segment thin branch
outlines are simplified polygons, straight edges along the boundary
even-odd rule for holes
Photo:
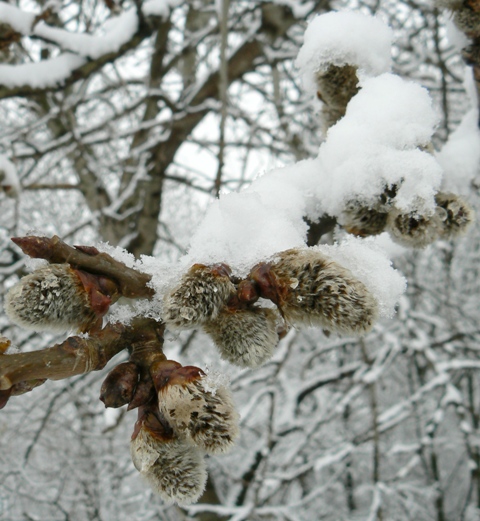
[[[130,298],[147,298],[153,296],[154,290],[146,285],[152,280],[149,275],[137,271],[126,266],[105,253],[101,253],[93,247],[72,247],[63,242],[58,236],[48,237],[27,236],[29,237],[13,238],[13,242],[19,246],[23,252],[33,258],[42,258],[52,263],[66,263],[89,272],[105,276],[116,281],[123,296]]]
[[[220,58],[219,81],[219,99],[221,103],[220,120],[220,127],[218,159],[218,166],[215,181],[215,194],[218,198],[220,191],[224,164],[225,142],[225,132],[228,104],[227,90],[228,92],[228,66],[227,57],[228,35],[228,12],[230,0],[222,0],[221,4],[220,23]]]

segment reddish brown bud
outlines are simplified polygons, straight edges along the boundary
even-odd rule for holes
[[[252,280],[242,280],[237,287],[237,295],[239,300],[248,304],[252,304],[256,302],[260,296],[258,287],[256,283]]]
[[[21,248],[24,253],[32,258],[38,258],[49,259],[51,254],[52,248],[52,239],[45,237],[27,236],[25,237],[15,237],[11,239],[15,244]]]
[[[288,285],[285,281],[279,280],[272,268],[272,263],[259,263],[254,267],[250,273],[249,278],[256,283],[261,297],[268,299],[278,305],[283,301],[288,292]]]
[[[0,337],[0,355],[5,354],[11,344],[11,341],[5,337]]]
[[[78,276],[82,283],[85,290],[88,295],[91,309],[93,310],[98,317],[102,317],[108,312],[109,308],[113,301],[119,294],[117,286],[113,281],[102,276],[93,274],[80,270],[73,269],[73,272]]]
[[[155,398],[156,394],[154,386],[152,381],[150,377],[142,376],[136,387],[132,398],[128,405],[127,410],[132,410],[138,407],[144,406],[150,403]]]
[[[156,361],[150,367],[150,374],[153,381],[154,386],[157,391],[166,385],[169,381],[173,372],[180,368],[182,368],[181,364],[172,360]]]
[[[110,371],[102,385],[100,393],[100,399],[105,405],[105,407],[117,408],[127,404],[132,400],[139,377],[138,369],[135,363],[129,362],[125,362],[118,365]]]

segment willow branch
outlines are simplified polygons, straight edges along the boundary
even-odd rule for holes
[[[152,319],[142,318],[135,318],[129,326],[120,323],[110,324],[96,334],[87,337],[75,336],[69,338],[63,342],[47,349],[24,353],[4,354],[0,355],[0,391],[4,391],[13,387],[13,394],[21,394],[20,390],[27,392],[47,379],[54,380],[59,380],[86,373],[103,369],[109,360],[117,354],[137,342],[149,341],[153,338],[162,338],[164,326]]]
[[[33,258],[42,258],[51,263],[67,263],[76,268],[107,277],[116,282],[122,295],[129,298],[148,298],[153,296],[154,290],[147,285],[151,279],[150,275],[139,272],[114,259],[108,254],[99,252],[96,248],[79,246],[72,247],[63,242],[58,236],[48,237],[27,236],[23,237],[12,238],[13,242],[21,248],[23,252]]]

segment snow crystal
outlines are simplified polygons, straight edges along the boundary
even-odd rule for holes
[[[375,241],[368,238],[364,239],[350,236],[342,242],[334,245],[320,245],[315,248],[320,251],[351,271],[355,277],[366,285],[378,302],[380,316],[393,317],[395,306],[406,287],[406,280],[399,272],[392,267],[392,263],[386,256],[384,252],[375,245]]]
[[[137,268],[135,256],[124,249],[117,246],[113,246],[106,242],[97,242],[95,246],[99,251],[105,253],[109,255],[116,260],[124,264],[130,268]]]
[[[32,271],[32,272],[49,264],[48,260],[28,257],[25,257],[24,262],[25,262],[25,266],[27,270]]]
[[[0,65],[0,77],[3,85],[10,88],[18,87],[27,85],[33,88],[43,88],[54,87],[64,82],[66,78],[70,76],[71,72],[80,67],[86,63],[86,59],[77,55],[70,53],[64,53],[57,57],[36,63],[23,64],[17,65]]]
[[[205,391],[210,393],[214,396],[219,388],[225,388],[229,386],[230,380],[227,374],[213,371],[208,368],[205,369],[205,374],[202,378],[202,384]]]
[[[480,168],[480,130],[477,125],[478,117],[478,109],[471,109],[463,118],[457,129],[450,135],[448,140],[441,150],[436,156],[439,163],[444,168],[444,176],[442,187],[444,191],[460,194],[467,194],[471,191],[470,183],[479,172]]]
[[[347,64],[356,66],[368,75],[377,75],[390,70],[391,62],[390,52],[392,39],[392,30],[378,19],[361,13],[344,11],[346,12],[332,12],[318,16],[310,22],[305,33],[304,42],[296,61],[296,65],[301,71],[305,87],[309,91],[315,92],[315,73],[325,69],[331,64],[338,66],[342,66]]]

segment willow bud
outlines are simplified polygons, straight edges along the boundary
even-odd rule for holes
[[[377,317],[378,309],[376,300],[363,283],[355,278],[351,272],[317,250],[307,249],[303,250],[291,249],[279,254],[277,260],[271,264],[260,264],[253,269],[250,276],[258,285],[263,297],[271,299],[279,308],[287,322],[292,325],[318,326],[333,332],[348,334],[358,334],[367,332],[373,325]]]
[[[424,216],[413,213],[404,213],[395,209],[390,212],[387,222],[387,230],[394,241],[403,246],[410,248],[424,248],[440,238],[443,231],[442,216],[444,212],[437,208],[432,216]]]
[[[5,298],[5,310],[10,319],[20,326],[38,331],[49,330],[66,331],[72,329],[86,331],[97,321],[98,315],[92,307],[88,293],[85,289],[80,277],[68,264],[49,264],[38,269],[23,278],[9,290]]]
[[[118,365],[111,370],[105,379],[102,385],[100,395],[100,399],[105,405],[105,407],[118,408],[131,402],[139,379],[139,372],[135,363],[131,362],[125,362]]]
[[[377,235],[384,231],[387,223],[388,212],[351,202],[346,207],[343,211],[339,220],[347,232],[354,235],[363,237]]]
[[[172,369],[167,365],[166,371],[162,370],[162,362],[152,375],[158,392],[159,409],[179,438],[184,439],[210,454],[224,453],[231,449],[238,434],[238,414],[235,409],[232,397],[228,389],[220,384],[212,388],[201,369],[191,366],[179,367]]]
[[[142,408],[139,412],[139,419],[136,424],[130,446],[132,460],[136,468],[146,480],[152,489],[156,493],[167,503],[175,503],[181,506],[185,506],[197,501],[204,491],[207,478],[206,466],[203,455],[193,446],[185,441],[176,437],[165,422],[162,422],[158,414],[146,412]]]
[[[220,353],[222,358],[237,366],[255,368],[260,366],[270,359],[279,340],[277,329],[277,324],[280,318],[275,310],[252,306],[245,309],[238,309],[224,308],[215,319],[206,323],[203,328],[212,338]]]
[[[163,318],[167,325],[176,329],[188,329],[198,326],[215,317],[236,290],[229,277],[230,269],[224,265],[206,266],[197,263],[183,276],[178,286],[164,297],[164,311]]]
[[[474,212],[467,202],[457,195],[450,193],[444,193],[438,192],[435,197],[436,202],[439,208],[443,210],[441,214],[442,224],[442,235],[448,238],[464,234],[473,222],[475,217]]]
[[[463,5],[458,9],[454,11],[453,18],[454,24],[470,38],[475,38],[479,37],[480,33],[480,10],[475,11],[469,7]]]

